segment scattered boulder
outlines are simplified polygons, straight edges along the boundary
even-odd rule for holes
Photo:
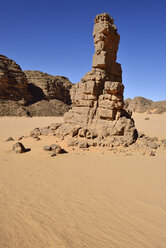
[[[45,146],[42,148],[46,151],[50,151],[53,153],[50,153],[54,156],[53,154],[57,154],[55,155],[65,153],[67,152],[65,150],[61,148],[62,147],[57,144],[53,144],[49,146]]]
[[[87,142],[85,141],[78,141],[74,144],[80,148],[88,148],[89,146]]]
[[[35,128],[32,132],[31,130],[30,136],[34,137],[39,136],[42,134],[40,128],[36,127],[38,128]]]
[[[51,151],[51,146],[45,146],[42,148],[46,151]]]
[[[57,144],[53,144],[50,146],[51,150],[52,151],[53,151],[57,154],[63,153],[63,149],[58,145]]]
[[[157,143],[153,142],[149,142],[148,141],[147,146],[153,149],[157,149],[159,146]]]
[[[162,143],[166,145],[166,139],[162,139]]]
[[[94,139],[98,137],[98,132],[97,131],[93,129],[89,129],[86,133],[86,138],[89,139]]]
[[[151,156],[155,156],[156,155],[154,151],[153,150],[149,150],[146,154],[146,155]]]
[[[13,147],[13,151],[16,153],[24,153],[28,150],[26,149],[25,149],[24,145],[20,142],[18,142],[14,144]]]
[[[13,141],[15,140],[11,137],[10,137],[6,139],[5,142]]]
[[[51,152],[51,157],[55,157],[57,155],[54,151],[52,154]]]
[[[74,146],[75,142],[75,141],[71,139],[69,140],[68,141],[68,147],[73,146]]]
[[[51,123],[50,128],[50,129],[55,131],[57,129],[61,126],[62,123]]]
[[[37,141],[42,140],[36,135],[31,136]]]
[[[138,138],[142,138],[145,137],[145,134],[141,132],[138,132]]]

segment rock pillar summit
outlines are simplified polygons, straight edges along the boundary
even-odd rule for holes
[[[70,93],[73,106],[71,110],[64,115],[64,123],[56,129],[56,135],[71,136],[76,140],[80,139],[88,142],[91,139],[96,141],[98,145],[102,144],[108,146],[114,144],[121,144],[128,145],[133,143],[137,137],[137,132],[134,125],[134,121],[128,113],[123,108],[124,103],[123,100],[123,93],[124,87],[122,83],[122,74],[121,65],[116,62],[118,48],[119,44],[120,36],[117,31],[114,21],[107,13],[103,13],[96,16],[93,33],[95,52],[93,56],[92,70],[90,72],[86,73],[79,83],[75,84],[71,89]]]

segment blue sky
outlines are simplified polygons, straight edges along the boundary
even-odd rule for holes
[[[74,83],[78,83],[85,73],[91,70],[92,60],[94,49],[92,33],[95,16],[100,13],[105,12],[109,13],[114,19],[121,37],[120,42],[117,60],[122,65],[123,75],[123,82],[125,86],[125,98],[129,97],[142,96],[154,100],[166,100],[166,14],[166,0],[141,0],[137,1],[133,0],[73,0],[69,1],[65,0],[44,0],[6,0],[1,2],[1,9],[0,20],[1,26],[0,37],[0,54],[5,55],[14,60],[21,66],[23,70],[39,70],[54,75],[62,75],[66,76]]]

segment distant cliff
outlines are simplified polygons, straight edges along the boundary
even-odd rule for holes
[[[125,107],[126,109],[131,111],[134,112],[142,113],[147,112],[150,114],[152,113],[157,114],[161,114],[165,112],[166,112],[166,100],[164,101],[160,101],[154,102],[151,100],[147,99],[143,97],[136,97],[133,99],[129,98],[124,101],[125,103]]]
[[[7,56],[0,55],[0,99],[7,99],[14,100],[19,101],[17,100],[25,99],[25,101],[32,101],[33,98],[31,94],[28,90],[28,85],[26,76],[18,64],[17,64],[12,60],[6,57]]]
[[[72,87],[72,83],[66,77],[60,76],[52,76],[46,73],[38,71],[22,71],[21,67],[12,60],[6,57],[7,56],[0,55],[0,116],[39,116],[56,116],[63,115],[70,107],[71,102],[70,97],[70,88]]]

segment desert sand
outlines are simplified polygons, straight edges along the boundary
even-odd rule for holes
[[[15,140],[22,135],[28,135],[33,128],[45,126],[56,121],[63,121],[63,118],[45,117],[22,118],[2,117],[0,121],[0,232],[0,248],[166,248],[166,242],[166,150],[162,150],[154,157],[139,155],[114,154],[107,152],[92,151],[88,152],[83,151],[79,152],[73,151],[53,157],[43,150],[43,145],[49,145],[56,142],[56,137],[42,137],[41,141],[37,141],[30,137],[25,138],[21,141],[27,148],[31,147],[31,151],[23,154],[15,154],[12,150],[12,145],[17,141],[5,142],[3,141],[11,135]],[[137,129],[151,136],[166,138],[166,114],[158,115],[134,114]],[[150,120],[144,120],[147,116]]]

